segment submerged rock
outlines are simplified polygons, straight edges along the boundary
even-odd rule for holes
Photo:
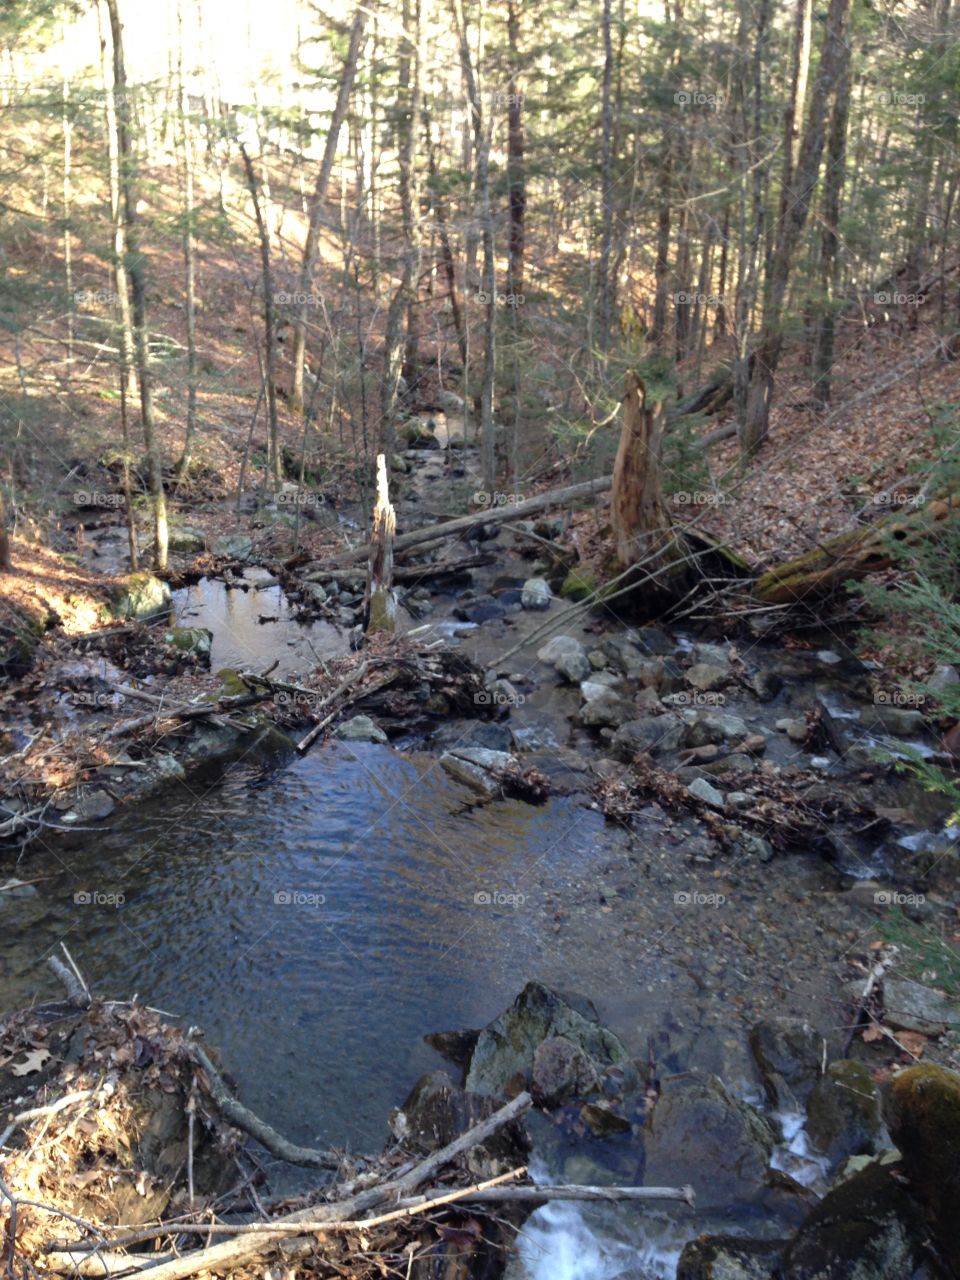
[[[616,1035],[601,1025],[595,1016],[586,1016],[574,1007],[561,995],[537,982],[530,982],[512,1005],[480,1032],[466,1078],[466,1088],[481,1094],[499,1095],[513,1082],[520,1080],[525,1083],[533,1069],[538,1048],[547,1040],[560,1036],[601,1068],[616,1064],[624,1068],[625,1088],[636,1079],[636,1071],[625,1047]]]
[[[696,1191],[698,1208],[755,1200],[765,1186],[768,1167],[776,1139],[773,1131],[763,1116],[750,1105],[733,1097],[717,1077],[690,1072],[666,1078],[651,1118],[646,1147],[647,1158],[645,1180],[648,1185],[692,1185]]]
[[[494,798],[502,794],[502,783],[499,773],[517,765],[515,757],[508,753],[483,747],[459,747],[440,756],[439,763],[444,770],[457,780],[488,798]]]

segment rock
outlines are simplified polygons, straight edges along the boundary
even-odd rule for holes
[[[939,664],[926,682],[926,688],[936,695],[948,690],[956,690],[956,686],[960,685],[960,675],[954,666],[947,664]]]
[[[646,717],[625,722],[617,730],[612,743],[613,754],[619,759],[629,762],[637,755],[645,752],[653,755],[678,750],[684,741],[685,731],[682,723],[668,715]]]
[[[344,741],[363,742],[388,743],[388,738],[385,732],[369,717],[365,715],[358,715],[338,724],[333,735]]]
[[[211,545],[211,550],[214,555],[240,561],[248,560],[252,554],[254,545],[252,538],[238,534],[215,537]]]
[[[918,710],[881,703],[876,703],[862,713],[861,719],[869,731],[879,732],[898,737],[912,737],[922,732],[924,725],[923,714]]]
[[[171,526],[168,531],[168,550],[171,554],[184,555],[193,555],[204,551],[206,544],[206,538],[202,531],[184,526]]]
[[[788,1246],[781,1270],[782,1280],[909,1280],[927,1256],[924,1240],[928,1231],[918,1208],[897,1180],[894,1169],[876,1162],[832,1189],[808,1216]]]
[[[882,1148],[884,1132],[880,1111],[880,1101],[870,1073],[863,1064],[851,1059],[831,1063],[823,1077],[817,1081],[808,1098],[806,1130],[813,1146],[829,1160],[834,1169],[850,1156],[876,1153]]]
[[[621,699],[617,693],[608,688],[604,688],[602,693],[588,699],[580,710],[579,717],[582,724],[589,727],[606,727],[617,728],[622,725],[634,715],[633,709]]]
[[[497,600],[491,597],[480,597],[468,604],[456,607],[453,611],[454,617],[462,621],[478,624],[488,621],[503,619],[506,615],[506,607]]]
[[[607,638],[603,643],[602,651],[606,657],[626,675],[628,679],[637,680],[648,664],[649,656],[623,635]]]
[[[761,670],[752,675],[746,685],[758,700],[765,702],[770,702],[779,694],[783,687],[784,683],[782,676],[775,672]]]
[[[467,1030],[445,1031],[430,1033],[424,1036],[424,1041],[449,1061],[466,1071],[479,1035],[478,1030]]]
[[[465,785],[490,799],[501,795],[503,788],[497,772],[516,764],[515,757],[508,753],[483,747],[459,747],[442,755],[439,762],[446,772]]]
[[[604,1138],[616,1133],[629,1132],[631,1127],[629,1121],[606,1104],[587,1102],[580,1109],[580,1117],[596,1138]]]
[[[621,1066],[632,1083],[636,1078],[636,1071],[626,1049],[618,1037],[601,1025],[590,1006],[585,1015],[562,996],[537,982],[530,982],[508,1009],[481,1031],[467,1073],[466,1088],[482,1094],[499,1095],[515,1077],[525,1077],[532,1070],[537,1049],[546,1039],[560,1036],[580,1049],[601,1069],[613,1064]]]
[[[124,769],[121,776],[112,783],[112,790],[119,803],[128,803],[145,799],[166,789],[171,783],[186,780],[186,772],[182,764],[171,754],[164,752],[156,752],[147,758],[145,769]]]
[[[750,734],[740,745],[740,749],[747,754],[756,756],[765,753],[767,745],[767,738],[762,734]]]
[[[524,610],[533,611],[543,611],[549,609],[552,598],[551,587],[545,578],[531,578],[524,582],[521,595],[521,605]]]
[[[734,1098],[716,1076],[690,1072],[663,1079],[661,1095],[652,1112],[646,1146],[647,1157],[644,1181],[648,1185],[692,1185],[696,1193],[698,1212],[711,1205],[728,1211],[732,1202],[753,1202],[763,1189],[776,1138],[769,1124],[753,1107]]]
[[[432,1151],[446,1145],[468,1129],[494,1113],[499,1104],[496,1100],[460,1089],[444,1071],[431,1071],[419,1079],[400,1108],[391,1114],[390,1127],[398,1141],[424,1151]],[[517,1121],[496,1133],[480,1149],[488,1159],[523,1163],[530,1150],[530,1144],[522,1121]]]
[[[621,683],[611,672],[592,672],[580,685],[581,696],[586,703],[608,695]]]
[[[807,1021],[790,1018],[771,1018],[757,1023],[751,1030],[749,1040],[751,1051],[761,1076],[766,1094],[772,1106],[785,1110],[794,1110],[805,1103],[820,1076],[825,1054],[825,1038]]]
[[[753,806],[755,799],[750,793],[739,791],[733,791],[727,793],[725,797],[728,808],[735,810],[747,809]]]
[[[689,794],[693,797],[700,800],[713,808],[723,810],[726,806],[726,800],[723,794],[718,789],[714,787],[704,778],[697,778],[687,788]]]
[[[683,711],[682,716],[686,729],[684,736],[684,746],[696,747],[748,737],[747,724],[738,716],[706,709],[690,710]]]
[[[404,425],[402,433],[408,448],[415,449],[437,449],[441,447],[436,435],[435,430],[431,430],[427,423],[420,419],[413,419]]]
[[[721,667],[705,663],[697,663],[688,669],[686,676],[687,684],[701,692],[716,690],[726,683],[729,678],[729,670],[725,667]]]
[[[467,408],[465,401],[455,393],[443,387],[439,392],[437,398],[437,406],[444,414],[464,415]]]
[[[112,814],[116,806],[112,797],[105,790],[94,790],[82,795],[78,803],[60,817],[63,824],[83,823],[103,820]]]
[[[146,572],[138,572],[129,575],[112,590],[110,598],[110,611],[115,618],[145,621],[170,612],[171,604],[171,593],[168,584]]]
[[[35,885],[13,878],[0,882],[0,906],[9,901],[18,899],[37,898],[39,894]]]
[[[583,1048],[563,1036],[550,1036],[536,1047],[532,1065],[531,1088],[535,1100],[542,1106],[556,1107],[574,1098],[586,1098],[600,1090],[600,1077],[596,1065]]]
[[[194,627],[173,627],[164,635],[164,642],[180,652],[205,659],[209,662],[212,646],[212,632],[206,628]]]
[[[579,683],[587,678],[592,669],[583,645],[572,636],[561,635],[553,638],[537,652],[537,656],[540,661],[552,664],[560,674],[570,683]]]
[[[774,846],[766,839],[750,832],[743,832],[739,838],[739,844],[749,856],[754,856],[763,864],[769,863],[775,856]]]
[[[663,705],[655,688],[645,687],[638,693],[634,699],[633,705],[636,712],[642,714],[655,714],[662,710]]]
[[[923,1064],[906,1068],[892,1082],[885,1102],[885,1115],[893,1140],[902,1155],[902,1168],[915,1192],[927,1207],[940,1243],[956,1274],[960,1273],[960,1174],[960,1075],[935,1064]]]
[[[805,743],[809,730],[806,720],[792,717],[783,717],[774,722],[777,730],[786,734],[792,742]]]
[[[909,979],[889,974],[883,980],[884,1021],[894,1028],[918,1032],[930,1036],[944,1035],[949,1029],[960,1029],[960,1010],[940,992]]]
[[[608,667],[609,663],[607,656],[600,650],[595,649],[588,652],[588,659],[592,668],[596,671],[603,671]]]
[[[389,466],[391,473],[399,475],[404,475],[409,474],[412,470],[412,464],[402,455],[395,454],[390,457]]]
[[[586,599],[597,591],[599,585],[595,574],[584,568],[576,567],[570,569],[559,589],[560,596],[571,601],[578,602]]]
[[[322,606],[328,602],[329,596],[327,591],[324,586],[317,582],[308,582],[303,583],[303,595],[314,605]]]
[[[677,1265],[676,1280],[779,1280],[781,1263],[788,1240],[755,1240],[731,1236],[702,1236],[684,1246]]]
[[[729,651],[724,646],[706,643],[697,643],[692,648],[692,656],[696,664],[708,664],[724,668],[729,667]]]

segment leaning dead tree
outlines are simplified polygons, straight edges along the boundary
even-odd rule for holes
[[[678,592],[689,577],[689,569],[681,536],[674,530],[663,495],[662,474],[662,443],[665,418],[663,403],[647,408],[645,383],[632,371],[626,377],[621,436],[612,478],[611,519],[617,565],[623,569],[642,562],[648,570],[661,570],[660,589],[670,595]]]
[[[395,632],[397,603],[393,585],[394,538],[396,525],[395,511],[390,501],[386,455],[380,454],[377,459],[377,499],[373,514],[372,535],[367,587],[367,633],[379,631]]]

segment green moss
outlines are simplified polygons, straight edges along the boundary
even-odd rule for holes
[[[586,568],[571,568],[562,582],[559,593],[562,597],[576,602],[584,600],[598,590],[599,584],[596,574]]]

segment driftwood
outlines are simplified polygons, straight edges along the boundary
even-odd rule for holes
[[[492,553],[481,553],[457,560],[449,560],[406,566],[395,566],[393,576],[395,582],[430,580],[450,576],[456,576],[472,569],[489,565],[497,559]],[[363,571],[359,568],[355,570],[326,568],[321,561],[305,566],[309,580],[343,582],[360,584],[363,580]]]
[[[484,525],[523,518],[551,507],[597,495],[611,489],[612,477],[600,477],[595,479],[548,492],[515,504],[483,510],[436,525],[398,535],[394,540],[394,552],[398,553],[412,547],[458,535],[480,524]],[[368,544],[351,549],[345,549],[329,561],[320,563],[321,568],[342,562],[369,559],[373,545]]]
[[[753,596],[766,604],[792,604],[827,594],[841,587],[848,581],[861,579],[871,573],[889,568],[896,560],[890,541],[910,546],[920,543],[950,518],[960,505],[960,496],[931,501],[918,510],[893,514],[870,525],[849,531],[801,556],[769,569],[758,578],[753,587]]]

